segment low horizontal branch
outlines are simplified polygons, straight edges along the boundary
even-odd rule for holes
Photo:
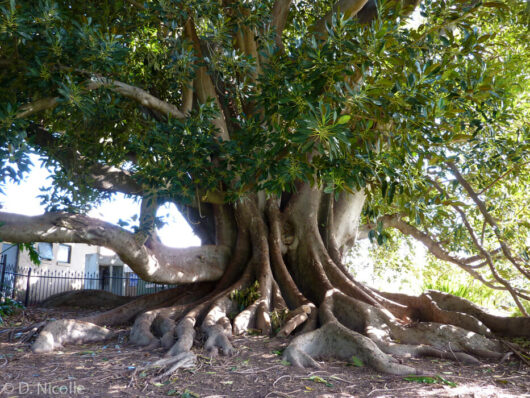
[[[526,299],[530,298],[525,290],[517,289],[510,286],[509,287],[496,285],[488,281],[469,264],[476,261],[481,258],[484,258],[484,255],[478,256],[474,256],[467,258],[460,258],[453,255],[446,251],[439,243],[426,233],[403,220],[398,213],[393,215],[386,215],[378,219],[378,223],[381,222],[384,227],[388,227],[396,229],[405,235],[411,236],[425,245],[429,252],[439,259],[445,261],[452,263],[458,266],[475,278],[490,288],[497,290],[507,290],[519,297]],[[367,235],[369,231],[376,229],[376,224],[369,224],[359,227],[359,236]],[[488,255],[496,254],[500,250],[495,250]]]
[[[216,281],[221,277],[228,263],[230,249],[226,247],[211,245],[187,248],[170,248],[152,239],[148,240],[144,243],[133,233],[114,225],[85,215],[60,212],[47,213],[39,216],[28,216],[0,211],[0,240],[15,243],[41,242],[62,243],[82,243],[106,247],[114,251],[119,257],[126,264],[144,280],[157,283],[178,284],[211,281]]]

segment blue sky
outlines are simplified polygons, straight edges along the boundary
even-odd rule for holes
[[[38,157],[33,156],[32,161],[35,166],[25,180],[21,184],[8,183],[3,187],[4,195],[0,194],[0,202],[2,206],[2,211],[28,215],[38,215],[44,213],[44,207],[40,205],[40,201],[37,197],[40,193],[39,188],[50,186],[49,175],[46,169],[39,167]],[[193,233],[191,229],[174,205],[159,208],[158,216],[163,217],[168,224],[158,231],[160,238],[164,244],[174,247],[200,246],[200,241]],[[113,223],[117,223],[119,219],[127,220],[132,216],[139,213],[139,203],[120,195],[115,195],[112,200],[105,202],[99,207],[91,211],[88,215]]]

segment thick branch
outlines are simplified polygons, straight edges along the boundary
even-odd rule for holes
[[[105,87],[126,97],[132,99],[149,108],[178,119],[183,119],[187,117],[185,113],[181,111],[174,105],[168,103],[157,98],[146,91],[137,87],[129,85],[125,83],[100,76],[93,76],[90,81],[86,86],[88,90],[96,89],[101,87]]]
[[[326,34],[326,24],[330,24],[334,15],[340,12],[347,18],[354,16],[364,7],[368,0],[339,0],[333,5],[332,9],[326,15],[316,22],[313,28],[313,31],[323,34]]]
[[[149,193],[143,196],[141,201],[139,221],[139,228],[135,235],[138,243],[143,244],[146,242],[149,237],[153,236],[156,232],[155,219],[156,221],[156,214],[159,207],[158,198],[156,194]]]
[[[359,220],[366,196],[363,189],[361,190],[354,195],[343,191],[333,207],[333,211],[334,227],[332,232],[337,243],[337,247],[344,253],[344,249],[347,249],[353,245],[356,239]]]
[[[0,212],[0,240],[18,243],[39,241],[46,242],[71,242],[103,246],[111,249],[144,280],[161,283],[186,283],[206,281],[215,281],[221,277],[228,261],[229,249],[223,246],[206,246],[181,249],[169,248],[153,240],[149,240],[144,246],[135,239],[135,235],[117,226],[79,214],[72,214],[59,212],[30,217],[11,213]]]
[[[142,89],[119,81],[110,79],[97,75],[93,75],[85,84],[84,89],[89,91],[104,87],[135,101],[146,107],[160,112],[178,119],[183,119],[187,117],[185,113],[181,111],[175,106],[159,99]],[[51,97],[38,100],[29,104],[22,106],[20,112],[15,116],[18,118],[24,118],[32,115],[38,112],[55,108],[59,103],[59,97]]]
[[[219,136],[224,140],[230,140],[228,129],[225,118],[223,114],[221,105],[211,78],[205,66],[201,65],[197,70],[193,84],[195,92],[200,103],[206,103],[209,99],[213,99],[220,113],[212,122],[218,129],[220,133]],[[184,26],[184,33],[186,38],[192,42],[197,57],[202,60],[203,56],[200,41],[193,22],[190,18]]]
[[[523,291],[507,286],[503,283],[503,286],[494,285],[486,280],[476,271],[470,266],[467,263],[469,259],[461,259],[450,254],[437,242],[430,236],[404,221],[397,215],[387,215],[379,219],[385,227],[391,227],[397,229],[404,234],[414,237],[417,240],[423,243],[434,256],[441,260],[450,262],[457,265],[490,288],[497,290],[508,290],[512,289],[513,293],[517,296],[526,299],[530,298]],[[372,226],[364,227],[372,229],[376,227],[372,225]],[[486,254],[482,253],[480,254],[483,256]]]
[[[64,168],[72,173],[83,177],[83,181],[94,188],[101,191],[112,192],[121,192],[127,194],[137,195],[142,194],[143,189],[134,179],[132,174],[127,171],[114,166],[98,163],[88,159],[70,148],[63,147],[53,135],[48,131],[38,126],[31,126],[28,130],[28,136],[32,143],[46,152],[53,152],[53,158],[61,163]]]
[[[24,118],[36,113],[46,110],[55,108],[58,104],[59,97],[52,98],[44,98],[33,102],[26,105],[22,106],[20,110],[15,117],[19,118]]]
[[[277,0],[274,4],[272,11],[272,25],[274,29],[275,33],[275,39],[276,43],[279,48],[283,48],[282,39],[282,34],[285,27],[290,7],[292,0]]]

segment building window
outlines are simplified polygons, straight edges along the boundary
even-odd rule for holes
[[[71,259],[71,247],[70,245],[60,244],[59,247],[57,257],[57,261],[59,262],[66,263],[70,263]]]
[[[53,248],[52,243],[43,242],[39,242],[38,245],[38,253],[41,260],[52,260],[53,258]]]

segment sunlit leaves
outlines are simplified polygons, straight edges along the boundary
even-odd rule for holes
[[[141,10],[126,2],[2,1],[0,12],[0,74],[1,150],[3,175],[19,179],[24,170],[25,155],[32,146],[52,158],[50,166],[55,167],[55,190],[45,193],[52,208],[84,209],[99,197],[85,175],[71,175],[56,161],[64,147],[99,164],[121,167],[133,173],[137,183],[184,204],[196,199],[199,187],[202,192],[223,189],[229,202],[260,189],[272,194],[295,189],[297,182],[305,181],[335,195],[364,188],[369,200],[364,214],[371,221],[386,213],[400,213],[416,226],[436,226],[436,232],[450,249],[459,245],[469,252],[474,250],[453,206],[465,209],[474,228],[482,230],[481,218],[447,170],[446,161],[451,159],[487,201],[494,218],[507,220],[501,230],[523,257],[527,227],[520,220],[528,217],[528,200],[524,193],[529,183],[526,161],[529,156],[529,62],[524,4],[510,0],[506,8],[497,3],[426,0],[420,6],[424,19],[417,27],[408,26],[398,3],[381,1],[379,18],[364,26],[355,18],[334,15],[322,35],[314,33],[313,24],[331,9],[333,1],[295,1],[283,35],[283,49],[278,48],[270,26],[272,2],[238,1],[233,2],[164,0],[144,2]],[[92,73],[140,87],[162,100],[181,107],[184,93],[196,86],[197,69],[204,67],[214,84],[220,109],[214,101],[201,104],[196,95],[189,120],[174,120],[105,88],[84,90]],[[59,106],[25,120],[17,120],[16,113],[26,103],[47,97],[58,98]],[[57,147],[37,147],[33,138],[25,135],[28,123],[39,124],[56,140]],[[217,141],[212,121],[221,114],[229,127],[230,141]],[[200,54],[183,35],[183,26],[192,17],[200,42]],[[244,38],[255,40],[257,55],[243,46]],[[484,229],[484,245],[492,247],[492,230]],[[375,230],[373,238],[385,244],[385,231]],[[446,191],[440,194],[428,180],[437,181]],[[18,168],[7,164],[8,160],[19,164]]]

